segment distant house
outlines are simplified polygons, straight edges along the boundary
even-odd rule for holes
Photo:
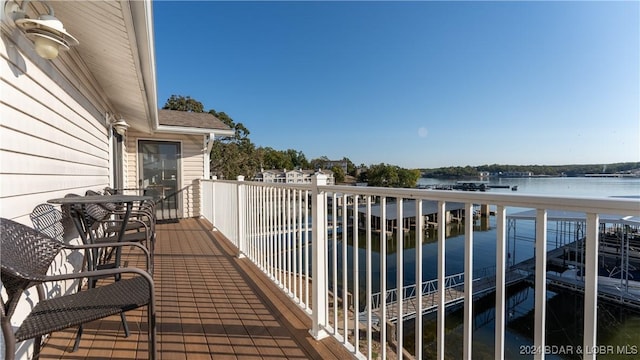
[[[534,176],[533,172],[528,171],[518,172],[514,172],[495,172],[490,174],[490,177],[509,178],[515,178],[530,177]]]
[[[305,184],[308,184],[312,182],[312,176],[318,172],[313,170],[302,170],[298,169],[290,170],[282,169],[284,170],[262,170],[254,176],[254,181],[269,183]],[[329,170],[320,170],[319,172],[325,175],[327,176],[327,184],[331,185],[335,184],[335,181],[333,172]]]
[[[333,169],[334,167],[338,167],[342,168],[344,173],[347,174],[348,172],[348,162],[344,160],[330,160],[325,162],[324,163],[323,168],[329,170]]]

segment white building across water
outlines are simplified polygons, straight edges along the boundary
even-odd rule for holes
[[[299,184],[311,184],[312,176],[317,173],[321,173],[327,176],[327,184],[331,185],[335,184],[335,180],[333,172],[330,170],[305,170],[297,169],[289,170],[285,169],[279,170],[280,169],[264,170],[264,169],[254,176],[254,181],[257,181],[267,183],[276,183]]]

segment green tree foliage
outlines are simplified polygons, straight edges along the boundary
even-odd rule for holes
[[[581,176],[585,174],[609,174],[629,172],[640,168],[640,162],[629,162],[627,163],[599,164],[577,165],[505,165],[501,164],[483,165],[475,167],[468,166],[464,167],[448,167],[429,169],[423,170],[423,177],[444,178],[477,177],[479,172],[499,173],[514,172],[531,172],[535,175],[554,176]]]
[[[260,168],[260,162],[254,145],[250,142],[240,142],[230,141],[226,142],[218,140],[213,143],[211,154],[211,169],[213,174],[223,179],[236,179],[239,174],[250,180]]]
[[[326,167],[326,165],[330,160],[328,157],[324,156],[322,156],[322,157],[314,159],[313,158],[310,162],[310,165],[314,170],[327,168]]]
[[[270,147],[262,148],[260,147],[262,163],[262,167],[266,169],[308,169],[309,164],[305,156],[302,152],[291,149],[285,150],[283,151],[274,149]]]
[[[200,113],[204,112],[204,107],[202,103],[188,96],[171,95],[171,96],[166,102],[162,109],[163,109],[192,112],[196,112]]]
[[[421,174],[419,170],[415,169],[406,169],[393,165],[381,163],[377,165],[371,165],[368,169],[361,171],[358,181],[367,182],[369,186],[383,187],[412,188],[416,187],[418,179],[419,179]]]
[[[293,165],[290,158],[287,157],[285,152],[279,151],[269,147],[261,149],[263,150],[262,157],[263,167],[266,169],[293,169]]]
[[[347,174],[352,176],[356,176],[356,174],[357,170],[355,165],[349,158],[345,157],[342,160],[347,162]]]
[[[301,151],[297,151],[293,149],[289,149],[284,151],[285,152],[287,157],[290,159],[292,164],[294,168],[306,169],[309,167],[309,163],[306,158],[306,157]]]
[[[345,180],[345,174],[343,168],[339,166],[334,166],[331,170],[334,174],[334,179],[336,183],[343,183]]]
[[[237,123],[229,116],[223,112],[218,112],[212,109],[207,112],[215,116],[228,126],[234,131],[234,135],[226,137],[218,138],[214,141],[211,152],[210,160],[211,169],[213,174],[221,178],[230,179],[235,179],[238,175],[242,175],[248,178],[252,178],[259,169],[261,162],[259,156],[259,152],[249,138],[250,131],[241,123]],[[188,96],[172,95],[166,102],[163,109],[193,112],[204,112],[204,107],[202,103]]]
[[[224,112],[217,112],[213,109],[207,111],[216,117],[233,130],[234,132],[233,140],[238,141],[249,141],[249,137],[250,131],[241,123],[235,123],[233,119]],[[224,139],[229,141],[232,139]]]
[[[208,111],[234,130],[233,136],[219,138],[215,141],[211,151],[210,159],[212,172],[221,178],[234,179],[241,175],[250,180],[259,171],[261,164],[261,153],[249,139],[249,130],[241,123],[237,123],[229,116],[224,112],[217,112],[213,109]]]

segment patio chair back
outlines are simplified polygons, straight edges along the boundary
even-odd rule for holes
[[[101,203],[100,206],[105,208],[105,209],[109,211],[113,211],[118,210],[119,206],[117,204],[113,203]],[[87,190],[85,194],[86,196],[103,195],[99,193],[99,192],[91,190]],[[105,195],[111,195],[113,194],[107,193],[105,190]]]
[[[3,253],[0,258],[2,283],[7,292],[8,298],[6,303],[2,299],[3,313],[3,332],[4,330],[4,320],[12,316],[22,293],[29,287],[40,284],[44,279],[51,264],[65,244],[59,242],[36,230],[8,219],[0,219],[0,247]]]
[[[64,235],[64,228],[63,221],[64,217],[63,213],[50,204],[41,204],[36,206],[30,214],[30,218],[35,229],[59,241],[63,241]]]

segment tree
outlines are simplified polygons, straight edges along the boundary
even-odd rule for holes
[[[392,165],[382,164],[372,165],[367,169],[361,172],[359,179],[361,181],[367,182],[369,186],[386,187],[392,187],[413,188],[415,187],[420,176],[420,171],[416,169],[411,170]]]
[[[210,157],[212,173],[223,179],[235,179],[238,175],[242,175],[249,179],[253,177],[260,167],[260,163],[259,156],[256,156],[257,151],[251,142],[225,142],[216,140],[213,144]]]
[[[224,112],[218,112],[212,108],[209,113],[215,116],[229,127],[234,130],[234,136],[217,138],[212,148],[210,159],[212,172],[222,178],[231,179],[235,179],[238,175],[242,175],[249,179],[253,178],[260,168],[262,164],[263,152],[256,148],[249,138],[250,131],[241,123],[237,123],[228,115]]]
[[[347,164],[347,174],[352,176],[356,176],[356,174],[357,170],[355,165],[349,158],[345,157],[343,159]]]
[[[216,112],[213,108],[208,112],[213,115],[220,120],[229,127],[234,130],[234,140],[240,141],[244,139],[248,139],[250,132],[242,123],[235,123],[233,119],[224,112]]]
[[[200,113],[204,112],[204,107],[202,103],[194,99],[189,96],[184,96],[172,95],[166,102],[162,109],[163,109],[192,112],[196,112]]]
[[[265,169],[293,169],[294,166],[291,160],[285,152],[279,151],[269,147],[265,147],[267,148],[263,148],[262,159],[262,164]]]
[[[307,160],[305,154],[300,151],[299,151],[292,149],[287,149],[285,152],[286,155],[290,160],[294,168],[296,168],[305,169],[309,167],[309,163]]]
[[[334,178],[336,183],[343,183],[345,179],[345,174],[343,168],[339,166],[334,166],[331,170],[334,174]]]

